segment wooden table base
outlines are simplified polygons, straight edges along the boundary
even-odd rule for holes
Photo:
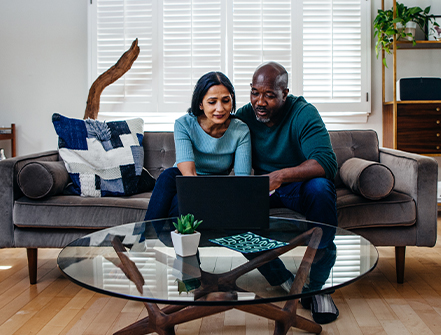
[[[210,306],[200,305],[196,306],[174,305],[169,305],[161,310],[156,303],[146,302],[145,304],[149,316],[115,333],[115,335],[138,335],[156,332],[161,335],[175,335],[174,326],[183,323],[222,312],[235,308],[243,311],[270,319],[275,321],[274,335],[284,335],[292,327],[318,334],[322,331],[322,327],[314,322],[297,315],[298,298],[287,301],[282,309],[272,303],[228,306]],[[294,280],[290,293],[292,295],[301,293],[322,236],[322,229],[314,228],[291,240],[286,246],[266,252],[244,264],[226,273],[220,274],[212,274],[201,271],[201,286],[195,290],[195,299],[202,301],[232,301],[237,300],[237,292],[243,290],[235,285],[236,280],[242,275],[258,267],[288,251],[300,245],[304,245],[309,238],[308,246]],[[122,248],[117,248],[114,243],[115,249],[121,260]],[[131,265],[124,259],[124,266]],[[132,268],[124,272],[137,271]]]

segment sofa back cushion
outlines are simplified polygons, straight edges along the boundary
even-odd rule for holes
[[[173,166],[176,160],[174,137],[173,132],[145,132],[143,137],[144,159],[144,166],[155,179],[167,168]]]
[[[331,141],[333,149],[336,154],[339,169],[346,160],[353,157],[361,158],[366,160],[379,161],[379,145],[377,133],[373,130],[340,130],[336,131],[329,131]],[[143,140],[144,154],[144,166],[156,179],[161,172],[175,163],[175,148],[173,132],[145,132]],[[335,182],[337,187],[343,186],[338,170]]]
[[[347,159],[355,157],[372,161],[379,162],[379,145],[377,133],[373,130],[341,130],[337,131],[329,131],[332,146],[337,158],[338,170],[335,182],[336,187],[342,187],[343,185],[340,176],[340,168]]]

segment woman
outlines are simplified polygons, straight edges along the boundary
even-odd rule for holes
[[[176,153],[176,162],[174,167],[167,169],[159,176],[152,194],[146,215],[144,220],[150,220],[168,217],[179,216],[176,192],[176,175],[188,176],[205,175],[225,175],[229,174],[234,161],[234,171],[236,175],[249,175],[251,171],[251,143],[249,130],[246,124],[230,114],[235,112],[236,105],[234,88],[229,79],[222,72],[209,72],[200,78],[195,87],[192,98],[191,107],[185,115],[175,121],[174,134]]]

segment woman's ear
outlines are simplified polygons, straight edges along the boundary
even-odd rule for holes
[[[203,105],[201,102],[199,106],[200,110],[203,110]]]

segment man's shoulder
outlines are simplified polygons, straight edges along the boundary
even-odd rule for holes
[[[312,103],[307,102],[305,98],[302,96],[295,96],[291,94],[289,94],[286,100],[286,104],[291,108],[298,109],[302,109],[307,106],[315,107],[311,104]]]
[[[253,113],[253,109],[251,105],[251,103],[249,103],[240,108],[236,111],[235,115],[240,119],[244,118],[248,116],[252,113]]]

